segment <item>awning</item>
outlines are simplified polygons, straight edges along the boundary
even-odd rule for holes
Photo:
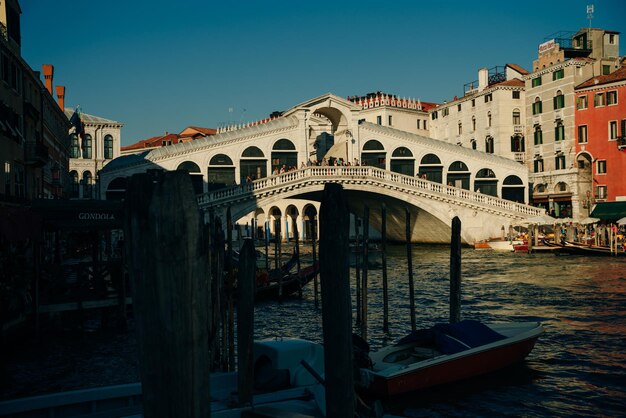
[[[590,215],[592,217],[599,218],[606,221],[614,222],[621,218],[626,217],[626,201],[621,201],[617,202],[601,202],[596,204],[593,208]]]

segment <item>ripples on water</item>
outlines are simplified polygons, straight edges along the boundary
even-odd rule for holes
[[[626,259],[592,258],[546,254],[534,255],[480,251],[464,248],[462,266],[462,318],[486,321],[542,321],[546,330],[525,362],[497,373],[407,396],[385,405],[389,412],[409,416],[487,416],[502,415],[525,416],[625,416],[626,405]],[[76,343],[78,347],[61,349],[45,362],[33,360],[19,372],[35,374],[36,364],[56,362],[67,369],[64,383],[56,383],[56,377],[40,377],[32,383],[58,390],[74,389],[73,385],[119,384],[137,380],[136,363],[128,353],[135,345],[132,335],[103,338],[86,346],[84,342]],[[406,250],[404,246],[392,246],[388,249],[389,307],[390,333],[383,334],[382,270],[369,270],[368,338],[373,350],[405,335],[410,328]],[[417,327],[427,327],[434,323],[447,321],[449,313],[449,248],[444,246],[415,246],[413,252]],[[303,299],[290,299],[280,303],[257,304],[255,311],[255,338],[299,337],[322,342],[321,311],[315,308],[313,289],[312,284],[304,289]],[[81,362],[63,366],[70,354],[88,357]],[[88,371],[104,364],[104,373],[94,375]],[[355,272],[351,269],[352,284]]]

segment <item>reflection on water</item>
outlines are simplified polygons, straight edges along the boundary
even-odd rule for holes
[[[612,258],[592,258],[546,254],[532,255],[463,249],[462,276],[462,317],[484,321],[542,321],[546,330],[525,362],[497,373],[407,396],[384,404],[391,413],[409,416],[490,416],[494,415],[535,416],[623,416],[626,395],[626,261]],[[93,340],[89,336],[74,340],[74,345],[67,341],[45,360],[37,360],[34,354],[11,369],[14,374],[34,375],[37,370],[65,367],[65,372],[48,375],[39,373],[33,384],[39,386],[30,393],[40,392],[42,387],[51,390],[65,390],[77,387],[131,382],[137,380],[134,337],[130,334]],[[390,333],[383,334],[382,270],[370,270],[368,304],[369,341],[374,350],[406,334],[410,328],[406,249],[399,245],[388,248]],[[448,320],[449,248],[444,246],[415,246],[413,252],[417,327],[424,327]],[[271,302],[257,305],[255,311],[255,338],[280,337],[300,337],[322,342],[321,312],[314,307],[313,286],[308,286],[303,293],[303,299],[289,299],[280,304]],[[23,387],[20,394],[28,393],[28,388]]]

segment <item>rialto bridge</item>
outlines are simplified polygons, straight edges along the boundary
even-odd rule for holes
[[[405,211],[408,207],[412,215],[412,237],[415,242],[449,243],[451,218],[458,215],[462,222],[462,239],[468,243],[495,236],[515,221],[537,215],[541,210],[525,204],[528,194],[528,174],[524,166],[514,161],[389,127],[365,121],[361,113],[362,107],[330,93],[294,107],[275,119],[183,143],[163,147],[113,160],[100,173],[101,195],[111,199],[122,198],[129,175],[154,169],[185,170],[190,174],[202,208],[221,214],[230,206],[233,219],[261,226],[259,233],[280,231],[283,240],[293,236],[294,221],[304,239],[308,236],[309,224],[317,214],[324,184],[328,182],[341,183],[346,191],[351,211],[360,217],[366,205],[370,207],[370,223],[375,228],[381,225],[380,207],[384,203],[387,209],[387,232],[390,239],[403,240],[405,235]]]

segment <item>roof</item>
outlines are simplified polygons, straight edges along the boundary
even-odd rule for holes
[[[124,125],[120,122],[92,115],[86,113],[80,112],[80,119],[83,124],[106,125],[118,125],[122,126]],[[64,111],[69,120],[76,110],[72,108],[65,108]]]
[[[519,87],[523,87],[525,86],[525,82],[517,78],[512,79],[508,80],[502,82],[490,85],[489,88],[499,86],[508,86]]]
[[[606,221],[614,222],[626,216],[626,201],[616,201],[614,202],[601,202],[596,204],[593,208],[590,214],[591,217],[599,218]]]
[[[516,64],[509,64],[511,63],[505,65],[523,75],[525,75],[529,74],[529,72],[520,66]]]
[[[184,129],[180,133],[180,135],[186,135],[188,136],[193,135],[194,131],[197,133],[200,133],[204,135],[215,135],[217,132],[217,130],[212,128],[208,128],[193,126],[188,126],[188,127]]]
[[[626,66],[622,66],[622,67],[615,71],[607,75],[597,76],[590,79],[586,81],[575,87],[576,89],[580,89],[600,85],[626,80]]]

